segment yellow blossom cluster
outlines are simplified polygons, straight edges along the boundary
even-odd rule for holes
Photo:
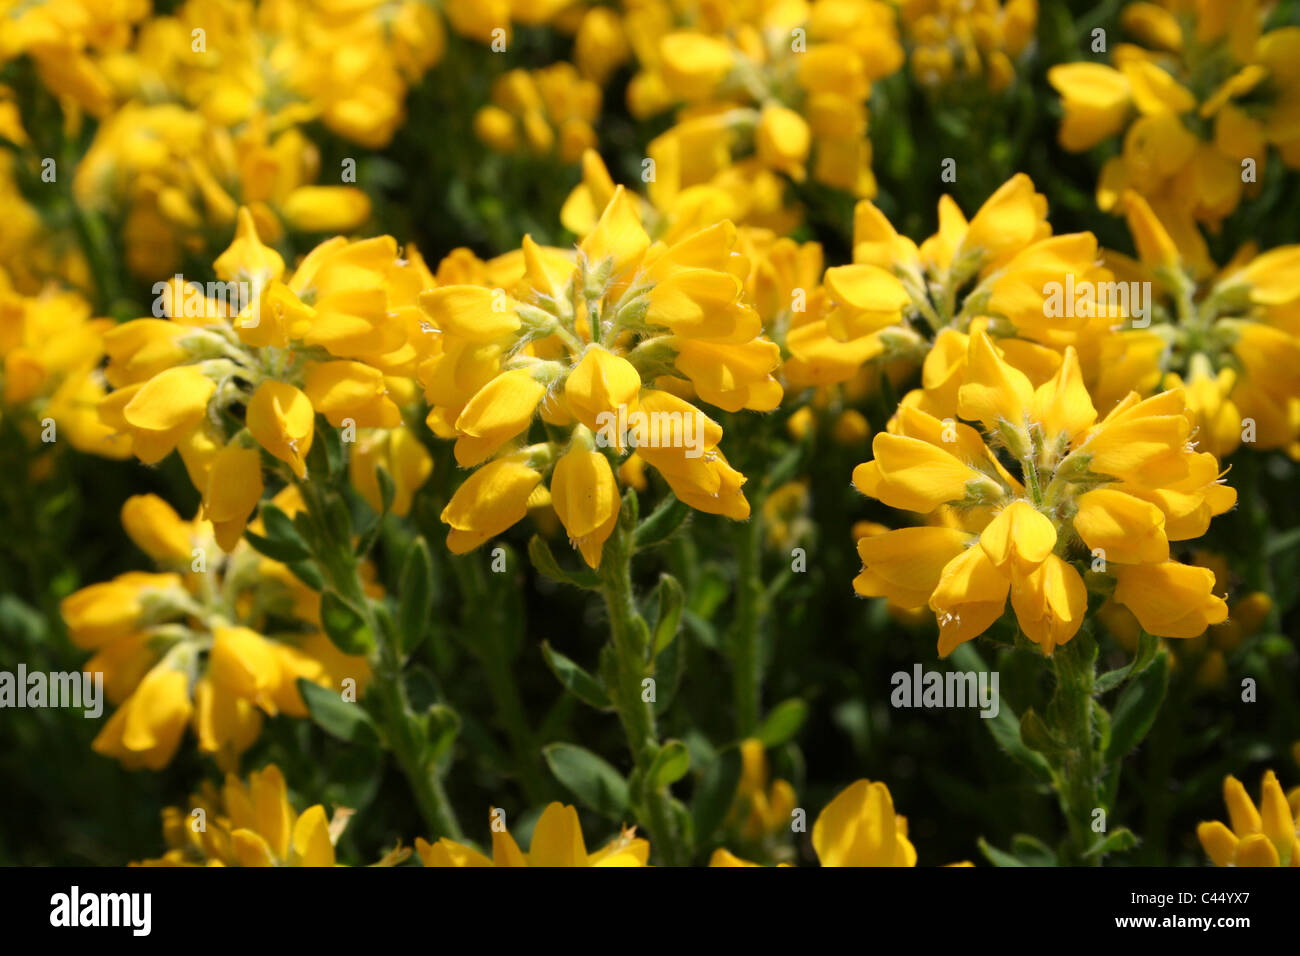
[[[436,352],[418,369],[431,410],[427,422],[436,435],[455,439],[455,457],[462,466],[477,468],[444,509],[443,518],[451,527],[447,545],[455,552],[468,551],[521,520],[548,473],[549,500],[587,564],[596,567],[619,514],[618,478],[603,448],[623,459],[633,451],[663,477],[678,498],[697,510],[744,519],[750,510],[741,488],[745,480],[718,450],[723,429],[691,402],[695,398],[728,411],[773,409],[783,394],[773,374],[780,360],[778,346],[762,337],[762,321],[742,296],[745,258],[734,253],[736,229],[726,220],[669,244],[649,240],[632,197],[619,187],[575,253],[541,247],[526,236],[521,251],[523,275],[506,287],[450,283],[420,294],[420,305],[438,335]],[[537,418],[546,427],[547,441],[529,440]]]
[[[909,48],[909,68],[921,86],[934,89],[948,84],[980,80],[993,92],[1005,90],[1015,78],[1015,61],[1031,42],[1037,23],[1037,0],[926,0],[901,0],[899,12],[905,43]]]
[[[389,236],[349,243],[339,236],[317,246],[290,274],[278,252],[262,243],[250,212],[241,209],[235,240],[213,267],[220,280],[212,291],[174,280],[160,295],[167,318],[143,318],[121,324],[105,336],[106,377],[114,389],[99,405],[100,417],[119,434],[130,436],[132,453],[149,465],[178,449],[222,549],[233,549],[264,490],[261,449],[287,467],[286,476],[305,479],[318,414],[356,439],[369,428],[388,431],[387,441],[366,441],[366,452],[352,463],[361,487],[375,487],[362,465],[384,462],[398,489],[400,507],[409,507],[410,493],[428,477],[433,463],[419,440],[404,428],[400,406],[414,399],[412,377],[429,336],[422,331],[416,296],[435,283],[415,249],[400,260],[396,244]]]
[[[225,551],[216,543],[213,524],[201,518],[183,521],[165,501],[152,494],[129,497],[122,509],[122,523],[129,537],[160,569],[154,572],[127,572],[111,580],[87,586],[63,600],[61,610],[73,644],[95,653],[85,668],[103,675],[106,697],[118,707],[93,742],[94,751],[120,760],[127,768],[161,769],[173,759],[187,727],[193,728],[201,752],[212,755],[219,765],[230,770],[260,735],[264,716],[308,714],[296,683],[300,678],[341,690],[344,681],[351,681],[354,699],[362,693],[370,675],[365,659],[340,653],[320,630],[320,597],[282,565],[258,554],[244,541]],[[276,504],[288,515],[302,507],[294,488],[277,495]],[[281,621],[272,634],[267,625]]]
[[[1188,230],[1197,222],[1215,228],[1236,209],[1243,196],[1257,191],[1273,149],[1288,168],[1300,166],[1300,74],[1297,70],[1300,27],[1262,28],[1267,2],[1222,3],[1217,0],[1163,0],[1126,4],[1119,18],[1126,34],[1138,42],[1117,43],[1108,51],[1111,63],[1085,61],[1052,66],[1047,79],[1060,95],[1064,112],[1059,141],[1068,150],[1081,152],[1115,139],[1120,151],[1105,162],[1096,188],[1101,209],[1121,211],[1120,199],[1130,189],[1145,197],[1161,219]]]

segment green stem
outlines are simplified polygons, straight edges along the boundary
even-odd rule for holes
[[[762,613],[763,587],[761,568],[762,524],[760,517],[763,501],[755,499],[752,503],[751,520],[733,525],[737,567],[736,602],[731,639],[733,674],[733,698],[738,738],[750,736],[757,728],[761,712],[761,691],[764,666],[759,625]]]
[[[458,840],[463,836],[446,794],[436,762],[428,752],[419,720],[409,702],[402,679],[403,658],[396,629],[384,626],[367,596],[350,540],[340,541],[332,534],[324,495],[319,487],[308,480],[299,483],[305,505],[316,527],[317,538],[327,546],[328,553],[317,555],[317,563],[330,585],[362,613],[367,627],[376,640],[377,652],[373,670],[372,691],[379,703],[379,714],[388,746],[407,780],[431,838],[447,837]]]
[[[1085,858],[1084,854],[1097,838],[1092,828],[1095,810],[1101,807],[1101,763],[1093,721],[1093,699],[1096,646],[1086,633],[1079,633],[1074,640],[1056,650],[1052,663],[1058,685],[1048,710],[1054,731],[1064,748],[1053,774],[1060,805],[1067,822],[1069,837],[1069,862],[1078,865],[1098,865],[1099,858]]]
[[[652,848],[667,866],[686,865],[688,858],[672,798],[666,786],[651,786],[649,772],[660,750],[653,701],[644,699],[642,683],[647,678],[653,678],[653,662],[648,659],[649,628],[637,609],[633,596],[630,569],[633,550],[632,536],[621,520],[606,545],[600,571],[602,591],[609,616],[610,630],[609,654],[606,658],[605,675],[610,697],[622,724],[635,767],[632,784],[633,801],[649,833]]]
[[[451,562],[468,606],[490,609],[485,635],[466,635],[466,642],[480,662],[496,710],[506,734],[513,756],[521,787],[530,805],[540,803],[547,797],[547,788],[540,761],[540,751],[526,712],[511,663],[512,656],[501,611],[501,599],[490,594],[482,572],[482,567],[471,558],[460,558]]]

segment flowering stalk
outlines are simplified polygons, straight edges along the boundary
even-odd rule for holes
[[[1070,863],[1100,865],[1100,854],[1086,855],[1096,837],[1092,830],[1093,814],[1101,805],[1101,755],[1098,748],[1093,697],[1097,647],[1085,628],[1076,639],[1058,649],[1052,660],[1056,689],[1048,709],[1053,731],[1061,744],[1061,750],[1052,771],[1053,783],[1067,823]]]
[[[762,526],[760,518],[763,500],[760,493],[752,497],[753,516],[748,522],[735,524],[732,530],[737,564],[736,597],[731,640],[731,651],[733,671],[733,699],[738,740],[747,737],[757,728],[761,713],[761,694],[764,665],[762,654],[760,624],[764,609],[764,589],[761,570]]]
[[[541,803],[546,797],[546,784],[539,760],[540,751],[527,715],[511,663],[512,656],[508,629],[512,626],[503,616],[504,602],[510,600],[509,594],[491,594],[481,565],[469,558],[456,558],[448,562],[456,574],[466,605],[483,609],[488,618],[481,631],[477,628],[465,643],[481,664],[495,708],[506,733],[521,787],[530,803]]]
[[[600,587],[609,616],[610,642],[602,659],[602,669],[611,702],[621,721],[635,766],[630,788],[631,802],[648,829],[652,846],[661,854],[665,865],[686,865],[690,856],[679,821],[679,806],[672,798],[667,785],[654,783],[651,772],[661,749],[656,726],[653,693],[647,699],[642,682],[654,676],[653,645],[649,626],[637,608],[632,589],[630,569],[635,547],[633,536],[638,512],[634,490],[627,492],[617,527],[607,542],[599,571]]]
[[[359,571],[359,563],[350,542],[350,526],[338,516],[346,517],[346,506],[340,497],[328,497],[310,480],[297,482],[319,545],[315,550],[315,558],[328,586],[342,596],[349,606],[361,615],[365,630],[373,637],[372,656],[377,656],[371,691],[379,702],[379,716],[384,739],[406,777],[427,828],[434,837],[460,838],[461,830],[444,790],[433,749],[427,746],[423,727],[408,699],[402,679],[403,652],[397,631],[387,612],[380,614],[366,595]]]

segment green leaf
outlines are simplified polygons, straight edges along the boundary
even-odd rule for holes
[[[351,512],[346,502],[341,496],[333,495],[328,498],[325,506],[327,525],[333,544],[348,548],[351,544],[352,532],[352,517]]]
[[[660,504],[636,529],[634,536],[635,546],[639,549],[649,548],[667,540],[687,521],[691,508],[673,496],[664,499]]]
[[[321,617],[322,627],[335,646],[347,654],[365,655],[375,647],[375,637],[370,630],[361,611],[333,590],[325,590],[321,596]]]
[[[1127,827],[1119,827],[1100,838],[1082,855],[1086,858],[1101,857],[1113,852],[1122,852],[1136,847],[1140,840]]]
[[[1121,695],[1111,714],[1111,735],[1105,758],[1109,761],[1118,761],[1136,747],[1149,731],[1157,716],[1166,692],[1168,681],[1168,651],[1161,651],[1143,674],[1130,682]]]
[[[395,483],[388,469],[381,465],[376,468],[376,476],[381,498],[381,516],[386,515],[390,512],[396,493]]]
[[[302,562],[309,556],[308,552],[272,540],[257,534],[249,530],[245,530],[244,537],[253,548],[257,552],[272,560],[287,564]]]
[[[1139,645],[1132,660],[1124,667],[1109,671],[1099,676],[1094,686],[1094,693],[1098,695],[1103,694],[1119,686],[1128,680],[1138,676],[1149,666],[1160,646],[1160,640],[1144,631],[1140,635]]]
[[[793,738],[805,721],[808,711],[807,703],[799,698],[791,698],[777,705],[765,718],[755,736],[768,748],[780,746]]]
[[[621,821],[625,815],[628,803],[628,787],[626,782],[613,766],[595,754],[581,747],[565,743],[554,743],[543,748],[543,754],[554,776],[589,808],[614,821]]]
[[[732,804],[741,775],[742,763],[739,748],[732,746],[719,752],[718,757],[705,767],[698,784],[691,808],[696,844],[702,846],[706,844],[723,821]]]
[[[324,590],[325,586],[324,578],[316,564],[311,561],[300,561],[287,564],[290,571],[301,581],[313,590],[318,591]]]
[[[451,748],[461,728],[460,716],[446,704],[436,703],[429,707],[421,717],[432,761],[440,761]]]
[[[1045,758],[1025,745],[1020,736],[1020,721],[1013,709],[1004,701],[999,708],[997,714],[984,721],[999,747],[1042,780],[1047,781],[1051,779],[1051,769]],[[979,672],[989,670],[978,652],[966,642],[955,649],[950,657],[951,665],[960,670]]]
[[[663,786],[669,786],[682,778],[689,771],[691,762],[690,754],[684,743],[676,739],[666,741],[652,763],[648,773],[648,785],[652,788]]]
[[[599,577],[592,571],[567,571],[561,568],[554,556],[547,542],[536,533],[530,540],[528,548],[530,559],[535,569],[541,574],[558,582],[585,589],[596,590],[600,588]]]
[[[382,515],[368,522],[360,533],[353,549],[354,555],[359,558],[365,558],[374,546],[383,529],[384,519]]]
[[[377,741],[380,735],[371,717],[358,703],[344,701],[338,691],[318,685],[304,678],[298,678],[297,683],[299,691],[314,722],[332,736],[344,741],[360,743]]]
[[[403,652],[408,654],[414,651],[426,635],[434,599],[434,580],[431,554],[423,536],[417,536],[409,547],[399,578],[398,615],[398,627]]]
[[[548,666],[563,686],[581,700],[594,708],[605,710],[610,708],[611,704],[605,690],[598,680],[569,658],[552,648],[547,641],[543,641],[541,647],[543,656]]]
[[[679,628],[685,599],[683,589],[675,577],[667,573],[662,573],[658,586],[658,613],[654,629],[652,657],[656,656],[671,644],[675,637]]]
[[[689,630],[702,645],[712,650],[717,650],[720,645],[720,639],[714,627],[709,621],[692,610],[688,609],[683,613],[683,620]]]
[[[983,837],[978,837],[977,845],[985,857],[996,867],[1024,867],[1026,864],[1016,857],[989,844]]]
[[[1064,748],[1061,742],[1054,736],[1034,709],[1030,707],[1022,715],[1019,726],[1020,739],[1031,750],[1041,754],[1054,764]]]
[[[1270,558],[1296,547],[1300,546],[1300,528],[1294,528],[1280,534],[1274,535],[1264,548],[1265,556]]]
[[[288,563],[302,560],[311,556],[311,551],[307,543],[299,533],[292,520],[278,507],[268,500],[261,505],[261,515],[266,534],[266,539],[275,543],[277,547],[293,554],[289,557],[278,559]]]
[[[342,437],[339,431],[326,423],[316,429],[316,433],[325,452],[329,475],[339,475],[343,469],[344,458],[342,444]]]
[[[1012,837],[1011,851],[1014,856],[1028,866],[1058,866],[1058,861],[1055,851],[1035,837],[1027,834],[1017,834]]]

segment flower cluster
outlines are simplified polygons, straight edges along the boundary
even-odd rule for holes
[[[995,92],[1005,90],[1015,78],[1015,61],[1031,42],[1037,23],[1037,0],[982,0],[972,3],[955,0],[902,0],[899,13],[909,54],[909,67],[920,84],[931,89],[978,80]]]
[[[534,826],[529,851],[524,853],[504,825],[503,818],[494,814],[492,818],[492,856],[488,857],[471,847],[443,837],[432,844],[418,837],[414,847],[424,867],[634,867],[647,865],[650,847],[646,840],[636,837],[634,828],[624,830],[597,851],[588,853],[575,807],[554,802],[546,807]]]
[[[1170,559],[1170,542],[1200,537],[1212,516],[1229,510],[1237,499],[1233,489],[1221,483],[1219,465],[1213,454],[1195,451],[1187,444],[1192,428],[1181,389],[1143,400],[1133,392],[1100,417],[1083,382],[1076,352],[1068,346],[1057,372],[1036,386],[1027,374],[998,353],[984,332],[971,335],[964,379],[957,392],[957,422],[906,404],[873,445],[874,459],[856,468],[853,482],[860,491],[892,507],[930,516],[931,524],[860,539],[858,546],[865,568],[853,584],[861,595],[884,596],[905,607],[930,606],[939,622],[941,656],[983,632],[1002,616],[1009,596],[1020,630],[1047,654],[1076,635],[1088,609],[1088,586],[1073,562],[1082,560],[1090,574],[1113,581],[1113,600],[1132,611],[1146,631],[1159,636],[1193,637],[1227,618],[1227,604],[1212,592],[1213,573]]]
[[[476,467],[443,511],[453,553],[470,550],[519,521],[548,473],[549,496],[572,541],[594,568],[617,519],[620,498],[614,468],[603,450],[620,460],[632,451],[661,475],[679,499],[698,510],[744,520],[749,513],[741,476],[718,450],[723,429],[687,399],[693,397],[728,411],[773,409],[783,394],[772,374],[779,362],[779,348],[762,337],[759,316],[742,298],[745,258],[734,254],[735,228],[725,221],[668,245],[649,240],[630,196],[620,186],[575,254],[539,247],[525,236],[521,254],[522,276],[506,287],[446,284],[420,295],[420,305],[439,334],[435,353],[418,369],[431,409],[427,422],[435,434],[455,439],[455,457],[463,467]],[[530,433],[540,417],[547,441],[530,441]]]
[[[283,566],[260,555],[241,541],[227,553],[216,544],[212,523],[199,519],[184,521],[157,495],[129,497],[122,510],[122,523],[131,540],[161,568],[156,572],[128,572],[105,582],[90,585],[64,599],[60,610],[74,645],[95,653],[85,668],[103,675],[106,697],[118,706],[93,743],[95,751],[118,759],[128,768],[161,769],[173,759],[187,726],[192,726],[201,751],[229,770],[260,735],[264,716],[308,714],[296,682],[302,679],[339,689],[350,681],[354,699],[362,693],[370,675],[365,659],[341,654],[320,630],[320,597]],[[275,503],[290,514],[301,505],[290,488]]]
[[[89,304],[79,294],[50,285],[33,295],[25,295],[13,286],[8,275],[0,269],[0,398],[7,414],[19,413],[20,427],[29,432],[30,444],[57,442],[60,430],[77,451],[116,459],[130,455],[129,443],[99,420],[96,409],[106,390],[98,368],[104,356],[104,335],[113,326],[111,320],[93,318]]]
[[[1300,45],[1300,29],[1288,27],[1262,31],[1259,3],[1213,4],[1165,0],[1159,3],[1128,3],[1120,19],[1127,33],[1141,44],[1117,44],[1111,54],[1112,65],[1089,61],[1052,66],[1047,79],[1061,96],[1064,115],[1059,138],[1063,148],[1081,153],[1116,137],[1122,139],[1121,153],[1105,161],[1096,188],[1101,209],[1121,211],[1119,200],[1129,188],[1144,196],[1161,218],[1191,230],[1195,221],[1217,227],[1262,177],[1272,149],[1293,170],[1300,162],[1300,135],[1293,118],[1300,103],[1300,76],[1295,65]]]
[[[657,206],[678,192],[706,185],[732,197],[733,207],[723,214],[732,219],[786,230],[794,222],[781,197],[781,176],[800,182],[808,178],[862,197],[876,194],[870,143],[865,137],[871,84],[897,71],[904,60],[893,9],[873,0],[818,0],[809,4],[775,5],[758,16],[716,8],[715,19],[685,26],[675,21],[668,4],[649,4],[628,13],[627,28],[640,68],[628,86],[628,105],[635,117],[648,117],[677,105],[676,124],[650,144],[647,156],[656,163],[650,191]]]
[[[411,399],[411,378],[426,336],[420,332],[416,296],[435,282],[417,253],[399,260],[396,243],[388,236],[350,243],[339,237],[319,245],[289,274],[279,253],[262,243],[250,212],[241,209],[235,241],[215,263],[218,296],[179,281],[166,286],[161,297],[169,318],[145,318],[123,323],[106,336],[107,378],[114,389],[100,404],[100,416],[119,433],[130,436],[133,453],[148,465],[178,449],[222,548],[232,550],[264,490],[260,448],[287,467],[288,477],[305,479],[318,414],[342,430],[381,429],[393,432],[386,442],[368,442],[369,453],[353,465],[387,458],[404,503],[431,471],[431,460],[417,439],[401,437],[402,415],[398,403]],[[373,485],[373,477],[361,472],[362,482]]]
[[[556,154],[563,163],[577,163],[587,149],[594,147],[596,136],[593,127],[600,111],[601,89],[594,82],[582,78],[575,67],[568,63],[558,63],[538,71],[513,70],[497,78],[493,85],[492,104],[480,108],[474,119],[475,135],[496,151],[509,153],[523,148],[534,154]]]
[[[137,865],[151,867],[198,866],[270,867],[275,866],[324,867],[336,865],[334,845],[346,824],[347,814],[337,814],[332,822],[327,818],[324,807],[316,804],[298,815],[292,807],[282,772],[273,764],[250,774],[247,783],[230,774],[220,790],[205,781],[200,793],[192,796],[188,812],[173,806],[163,811],[163,834],[168,848],[161,857],[142,861]]]
[[[1224,801],[1228,808],[1231,827],[1217,821],[1200,823],[1196,833],[1207,855],[1216,866],[1275,867],[1300,867],[1300,787],[1285,794],[1275,774],[1271,769],[1263,775],[1259,807],[1252,801],[1240,781],[1230,774],[1223,783]]]

